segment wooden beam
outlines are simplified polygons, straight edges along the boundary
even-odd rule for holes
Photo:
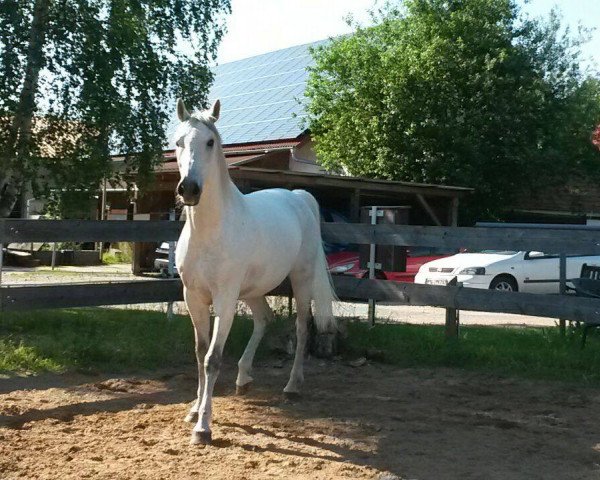
[[[550,252],[565,252],[571,254],[600,254],[600,230],[577,230],[575,235],[572,230],[560,229],[510,228],[470,227],[449,227],[382,224],[378,225],[331,223],[323,223],[322,230],[324,240],[334,243],[349,243],[409,246],[424,246],[457,249],[462,248],[512,250],[536,250]]]
[[[360,201],[361,193],[360,189],[353,189],[350,199],[350,221],[357,224],[360,220]]]
[[[586,298],[569,295],[565,296],[475,289],[456,286],[435,286],[396,282],[381,280],[359,279],[353,277],[333,276],[337,295],[345,299],[363,299],[373,298],[378,301],[386,301],[400,304],[430,306],[463,310],[506,313],[555,318],[560,317],[600,325],[600,299]]]
[[[565,252],[561,252],[559,259],[559,280],[560,278],[559,287],[559,291],[560,295],[566,295],[566,285],[567,279],[566,275],[567,263]],[[561,317],[559,320],[559,329],[562,335],[566,335],[566,324],[567,318]]]
[[[419,194],[416,195],[416,196],[419,202],[437,226],[442,226],[442,224],[434,211],[431,207],[426,200],[423,195]]]
[[[459,187],[453,187],[405,182],[398,182],[350,177],[344,177],[329,175],[262,169],[242,168],[229,168],[230,177],[236,182],[242,179],[263,182],[271,186],[279,186],[290,182],[296,187],[314,187],[351,189],[360,188],[366,194],[371,191],[376,192],[385,192],[391,194],[409,193],[413,194],[420,193],[428,196],[451,197],[459,197],[472,194],[472,189]]]
[[[447,339],[454,339],[458,338],[459,330],[459,310],[453,307],[446,307],[445,324],[445,335]],[[457,286],[457,277],[455,277],[447,284],[450,286]]]
[[[426,305],[451,309],[507,313],[576,320],[600,326],[600,300],[566,295],[549,295],[474,289],[455,286],[435,286],[338,276],[333,277],[337,295],[344,299],[372,299],[408,305]],[[0,312],[49,308],[64,308],[143,303],[171,302],[182,300],[182,285],[179,279],[83,284],[21,285],[0,288]],[[289,295],[289,283],[285,282],[269,295]]]
[[[576,234],[572,230],[560,228],[545,229],[535,228],[449,227],[382,224],[378,225],[360,224],[322,223],[322,229],[324,240],[332,242],[408,246],[424,246],[448,248],[456,248],[520,250],[535,250],[551,252],[564,252],[572,254],[600,254],[600,230],[577,229]],[[65,241],[83,242],[88,241],[164,241],[177,240],[184,222],[169,221],[24,220],[3,219],[0,222],[0,243],[54,242]]]
[[[99,283],[35,285],[25,285],[5,287],[0,288],[0,312],[54,308],[90,307],[92,306],[134,304],[141,303],[159,303],[183,300],[182,284],[179,279]]]
[[[458,217],[459,203],[459,199],[456,197],[451,199],[449,215],[449,225],[454,227],[458,226]]]
[[[178,240],[184,222],[165,221],[134,221],[120,220],[108,221],[86,220],[36,220],[0,219],[0,243],[51,242],[69,241],[78,242],[84,242],[103,241],[107,242],[128,241],[161,241]]]

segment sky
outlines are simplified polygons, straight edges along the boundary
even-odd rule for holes
[[[227,20],[228,31],[221,43],[218,54],[217,62],[221,64],[263,53],[311,42],[351,32],[352,28],[348,26],[344,19],[349,14],[362,24],[368,24],[370,18],[368,12],[373,7],[381,4],[382,0],[232,0],[232,13]],[[558,7],[563,14],[564,22],[575,31],[579,22],[584,26],[590,28],[599,27],[592,35],[592,40],[582,48],[587,65],[600,65],[600,0],[518,0],[525,12],[532,16],[546,16],[553,7]]]

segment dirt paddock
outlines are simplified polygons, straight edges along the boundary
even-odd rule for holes
[[[306,393],[301,400],[290,404],[280,395],[290,367],[266,363],[255,368],[255,386],[246,397],[234,396],[235,369],[227,365],[219,379],[214,407],[213,446],[189,446],[190,425],[182,421],[195,390],[194,370],[131,376],[99,376],[69,375],[0,379],[0,479],[77,479],[81,478],[126,479],[338,479],[589,479],[600,478],[600,390],[558,384],[510,379],[452,370],[404,369],[371,363],[357,368],[342,363],[310,360],[306,373]]]

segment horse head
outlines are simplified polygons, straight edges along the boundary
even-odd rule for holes
[[[199,203],[205,181],[219,165],[222,155],[221,140],[215,125],[220,113],[220,101],[216,100],[210,109],[200,113],[194,114],[189,113],[182,99],[177,100],[177,114],[181,123],[175,134],[176,153],[180,176],[180,181],[177,186],[176,192],[182,199],[185,205],[193,206]]]

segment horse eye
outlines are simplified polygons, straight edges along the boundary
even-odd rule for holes
[[[212,147],[214,144],[214,139],[210,139],[207,143],[208,148],[209,147]]]

